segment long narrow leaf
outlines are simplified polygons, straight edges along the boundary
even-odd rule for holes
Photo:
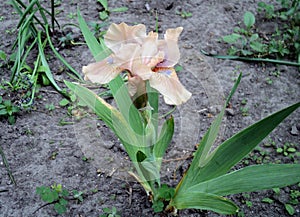
[[[160,135],[157,142],[155,143],[153,151],[155,157],[159,162],[159,168],[160,168],[162,160],[163,157],[166,151],[168,146],[172,139],[174,131],[174,121],[173,117],[172,117],[165,121],[165,122],[161,130]]]
[[[240,82],[242,76],[241,72],[231,91],[221,111],[213,122],[211,126],[200,143],[200,148],[198,152],[197,150],[196,156],[191,167],[193,168],[194,164],[197,168],[198,166],[202,167],[206,165],[205,164],[209,161],[208,155],[211,150],[211,148],[215,142],[218,135],[222,120],[225,113],[225,109],[236,90]]]
[[[45,57],[44,51],[44,47],[42,42],[41,39],[41,31],[39,31],[38,34],[38,44],[39,54],[41,58],[42,65],[43,65],[45,69],[45,73],[47,77],[51,83],[55,88],[57,91],[62,92],[60,87],[59,87],[54,79],[49,66]]]
[[[11,2],[14,8],[19,14],[22,18],[23,12],[20,8],[19,6],[23,7],[25,10],[27,7],[22,1],[18,0],[11,0]],[[38,10],[36,9],[32,11],[31,10],[31,14],[33,14],[33,20],[34,18],[37,22],[38,23],[43,27],[43,25],[40,21],[35,15],[35,12]],[[37,34],[37,30],[33,24],[30,25],[31,32],[36,38]],[[22,23],[24,22],[19,22]],[[30,19],[31,21],[31,18]]]
[[[220,113],[215,119],[210,127],[204,136],[199,144],[199,147],[195,154],[195,156],[193,160],[189,169],[189,172],[182,178],[185,180],[185,179],[189,179],[190,181],[185,182],[185,181],[181,181],[182,188],[184,188],[184,185],[187,184],[189,185],[192,184],[190,178],[196,181],[197,182],[199,172],[201,172],[197,169],[200,167],[204,167],[209,161],[209,156],[208,156],[212,146],[214,143],[218,135],[223,116],[224,116],[226,107],[236,90],[241,80],[242,74],[240,74],[231,91]],[[189,176],[191,175],[192,177]]]
[[[181,184],[183,188],[177,190],[181,191],[194,185],[217,177],[225,174],[236,164],[259,144],[267,135],[289,115],[294,111],[300,106],[300,102],[299,102],[269,116],[245,129],[234,135],[234,136],[227,140],[211,153],[210,161],[203,167],[195,167],[194,170],[188,170],[188,171]]]
[[[34,0],[30,2],[30,3],[26,8],[24,12],[22,12],[22,15],[17,26],[18,29],[23,23],[26,18],[26,16],[32,14],[32,10],[34,6],[38,0]]]
[[[200,52],[207,56],[209,56],[221,59],[226,59],[239,61],[252,62],[265,62],[277,64],[293,66],[300,67],[300,62],[293,62],[281,60],[265,58],[252,58],[239,56],[221,55],[210,54],[203,50],[200,50]]]
[[[272,164],[268,165],[260,165],[250,166],[224,175],[217,178],[206,181],[198,184],[189,188],[189,191],[203,192],[210,193],[218,195],[226,196],[227,195],[245,192],[249,192],[273,188],[278,187],[282,187],[294,184],[300,182],[300,164]]]
[[[233,202],[228,199],[212,194],[205,193],[199,192],[186,191],[185,193],[171,201],[169,206],[174,207],[177,209],[192,209],[192,208],[196,209],[209,210],[223,214],[235,214],[238,212],[238,208]]]
[[[131,159],[136,162],[136,148],[133,146],[137,146],[137,141],[129,126],[124,119],[120,112],[116,110],[116,109],[99,97],[92,91],[80,85],[65,81],[65,83],[69,89],[70,89],[88,106],[106,123],[109,128],[113,130],[122,142]]]
[[[2,156],[2,160],[6,168],[8,174],[11,181],[16,185],[16,182],[12,173],[9,166],[8,162],[6,158],[3,150],[2,149],[1,144],[0,146],[0,155]]]
[[[241,160],[255,148],[268,134],[288,116],[300,106],[300,102],[299,102],[282,110],[271,115],[258,122],[243,130],[229,139],[223,143],[212,153],[212,157],[205,167],[199,168],[201,176],[200,180],[204,181],[222,175],[226,173],[236,164]]]
[[[65,83],[69,89],[70,89],[88,106],[101,118],[114,133],[118,136],[136,169],[138,174],[138,176],[132,173],[131,174],[136,177],[143,186],[149,194],[151,188],[149,184],[143,174],[143,171],[140,169],[136,154],[140,151],[143,151],[142,147],[140,147],[135,133],[133,133],[130,127],[126,121],[123,117],[121,113],[109,104],[105,102],[102,98],[98,97],[94,92],[80,85],[65,81]]]
[[[95,58],[98,61],[103,59],[108,56],[111,52],[109,49],[108,50],[104,44],[100,44],[91,32],[88,27],[85,21],[81,15],[80,11],[78,9],[77,15],[78,13],[78,19],[80,28],[82,32],[86,42],[92,54]]]
[[[193,160],[192,164],[177,186],[176,191],[175,198],[184,194],[186,190],[195,185],[208,180],[221,176],[225,174],[236,164],[260,143],[268,134],[288,116],[300,106],[300,102],[299,102],[273,114],[256,123],[234,135],[234,136],[227,140],[223,143],[210,155],[209,162],[203,167],[197,167]]]
[[[42,7],[39,1],[38,0],[36,4],[37,6],[39,11],[42,18],[44,22],[45,23],[41,26],[45,29],[45,25],[48,25],[48,21],[46,16],[44,12],[45,11],[43,10],[48,11]]]
[[[134,132],[141,136],[143,135],[144,131],[144,127],[142,122],[142,118],[139,112],[135,107],[129,95],[128,89],[126,85],[124,83],[120,76],[117,76],[116,78],[109,83],[109,86],[120,111],[124,117],[130,125]]]
[[[150,105],[152,110],[152,114],[151,121],[155,129],[155,132],[157,136],[158,126],[158,114],[159,100],[159,96],[158,91],[151,87],[148,81],[147,84],[147,92],[149,105]]]
[[[22,58],[24,62],[24,58],[22,56],[25,50],[25,46],[27,42],[32,35],[31,35],[29,30],[31,22],[31,19],[34,14],[32,13],[28,18],[22,25],[18,33],[18,37],[16,45],[17,45],[16,60],[13,67],[12,68],[12,73],[11,77],[10,82],[13,83],[15,79],[15,76],[19,73],[22,66],[21,61]]]
[[[60,61],[78,78],[82,81],[83,80],[79,73],[60,55],[57,51],[53,45],[51,38],[50,38],[48,25],[46,25],[45,30],[46,28],[46,33],[47,39],[49,43],[49,45],[53,52]]]

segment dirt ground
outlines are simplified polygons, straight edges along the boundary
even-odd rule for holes
[[[181,64],[183,69],[178,75],[182,83],[193,95],[189,102],[177,108],[174,115],[176,125],[175,134],[165,159],[163,171],[163,181],[172,185],[176,184],[187,165],[182,159],[188,157],[194,151],[195,145],[204,134],[214,117],[218,112],[239,73],[243,72],[243,77],[237,92],[232,99],[232,108],[225,117],[219,141],[222,141],[252,123],[299,100],[299,69],[292,67],[248,63],[204,57],[200,52],[200,48],[212,53],[226,54],[226,45],[219,42],[220,37],[232,33],[233,28],[240,22],[245,11],[256,13],[257,0],[246,1],[232,0],[226,1],[216,0],[167,1],[109,0],[109,6],[113,8],[125,6],[130,10],[121,13],[111,12],[107,24],[125,22],[132,25],[143,22],[147,27],[147,31],[155,30],[156,16],[157,11],[160,35],[168,28],[182,26],[184,30],[180,38]],[[125,170],[128,165],[126,156],[120,143],[107,127],[90,114],[80,120],[67,116],[67,109],[57,105],[62,98],[52,87],[42,87],[31,110],[18,112],[16,124],[10,126],[5,118],[0,120],[0,144],[5,154],[17,185],[13,184],[10,180],[3,162],[0,157],[0,217],[35,217],[58,216],[51,205],[42,207],[44,203],[35,192],[38,186],[50,186],[55,183],[60,184],[69,191],[78,190],[84,193],[83,202],[69,201],[67,212],[62,216],[99,217],[105,207],[116,207],[121,216],[169,216],[165,213],[155,214],[142,187],[128,176]],[[300,190],[296,185],[281,189],[279,196],[272,191],[266,191],[236,195],[229,197],[239,205],[245,217],[269,217],[290,216],[283,206],[289,201],[290,190]],[[276,153],[276,149],[264,148],[269,141],[274,141],[277,147],[282,147],[286,143],[294,143],[299,152],[300,111],[298,110],[277,127],[261,146],[269,154],[268,162],[276,162],[291,163],[300,159],[299,155],[292,159]],[[76,17],[77,7],[81,10],[83,17],[89,22],[100,22],[98,14],[101,6],[94,1],[73,1],[63,1],[56,9],[61,12],[56,17],[60,24],[77,23]],[[2,19],[0,29],[2,37],[0,49],[10,54],[12,44],[16,37],[16,27],[19,17],[13,13],[13,8],[4,1],[0,1]],[[93,61],[92,57],[86,45],[73,45],[66,47],[60,47],[59,51],[74,68],[81,73],[81,67]],[[63,79],[70,79],[65,73],[60,73],[58,69],[62,64],[53,57],[49,56],[51,68],[57,82],[63,87]],[[212,212],[193,210],[179,211],[178,216],[221,216]],[[84,42],[80,30],[75,27],[64,28],[64,34],[71,33],[76,42]],[[8,78],[10,74],[9,68],[1,67],[0,72],[1,78]],[[192,17],[182,18],[176,11],[192,12]],[[254,156],[259,156],[260,151],[253,151],[253,157],[248,159],[251,165],[256,163]],[[300,216],[300,204],[294,206],[295,210],[294,216]],[[51,112],[44,106],[52,103],[56,106]],[[273,203],[263,203],[262,199],[267,197],[273,199]],[[161,113],[168,111],[171,107],[163,106]],[[60,124],[62,120],[73,123],[64,125]],[[241,111],[242,106],[248,109],[246,113]],[[277,77],[272,74],[279,71],[281,75]],[[257,20],[259,26],[264,20]],[[50,5],[50,1],[43,2]],[[245,165],[241,163],[238,167]]]

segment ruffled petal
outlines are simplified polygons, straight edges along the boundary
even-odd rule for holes
[[[147,65],[151,67],[157,66],[156,65],[157,63],[162,61],[163,60],[163,56],[158,59],[156,58],[159,51],[158,50],[158,34],[153,32],[149,32],[148,36],[145,39],[142,45],[142,58],[143,64]]]
[[[185,88],[179,81],[175,71],[173,68],[164,68],[166,69],[161,69],[157,72],[152,75],[149,81],[150,82],[150,86],[154,88],[160,92],[164,97],[164,99],[167,104],[174,105],[179,105],[186,102],[191,96],[192,94],[188,91]]]
[[[122,44],[118,52],[116,53],[115,54],[115,58],[116,62],[121,68],[126,69],[132,72],[133,70],[133,64],[136,62],[141,62],[141,46],[137,44],[131,43],[127,44]]]
[[[144,81],[138,76],[132,76],[134,77],[129,77],[128,80],[128,87],[130,96],[133,96],[137,94],[137,97],[141,95],[146,93],[146,88],[145,81]]]
[[[109,83],[112,80],[122,71],[119,67],[114,64],[114,59],[111,55],[109,57],[103,60],[98,62],[92,63],[86,66],[83,66],[82,70],[84,74],[84,78],[85,80],[89,80],[92,82],[103,84]]]
[[[115,56],[116,63],[123,69],[127,69],[130,72],[131,76],[138,76],[144,80],[148,80],[152,75],[152,73],[153,73],[151,69],[153,67],[143,64],[142,55],[142,50],[140,45],[131,43],[129,44],[123,44]]]
[[[178,46],[178,38],[181,33],[183,30],[182,26],[177,28],[173,29],[168,29],[165,34],[164,36],[164,40],[160,40],[159,43],[159,49],[165,52],[165,57],[163,61],[160,63],[156,65],[159,67],[172,67],[177,64],[180,58],[180,52]]]
[[[176,27],[178,28],[167,29],[165,34],[164,35],[165,40],[167,41],[169,40],[177,42],[180,35],[183,30],[183,27]]]
[[[136,75],[143,79],[141,80],[146,80],[150,79],[150,78],[153,74],[152,67],[150,67],[146,65],[142,64],[143,63],[139,60],[137,60],[133,63],[132,74],[135,75]]]
[[[104,36],[104,40],[107,47],[111,49],[114,53],[118,51],[122,44],[133,43],[142,44],[144,39],[146,36],[146,29],[145,25],[140,24],[132,26],[128,26],[126,23],[122,22],[121,24],[111,24],[109,28]]]

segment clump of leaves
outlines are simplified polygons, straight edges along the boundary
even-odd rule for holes
[[[294,206],[299,204],[299,199],[297,198],[300,198],[300,191],[298,190],[291,190],[289,194],[290,197],[288,203],[285,204],[285,208],[286,210],[291,216],[295,214],[296,211],[295,210]],[[298,184],[298,188],[300,185],[300,184]]]
[[[63,189],[61,184],[55,184],[50,187],[49,186],[45,186],[37,187],[36,189],[36,193],[40,196],[43,201],[48,203],[49,204],[54,204],[54,208],[55,210],[58,214],[62,214],[66,212],[67,210],[67,208],[68,200],[66,199],[69,195],[69,191],[65,189]]]
[[[277,153],[282,155],[285,156],[289,156],[291,158],[295,157],[294,156],[297,152],[296,144],[292,143],[290,143],[286,142],[283,146],[277,148],[276,151]]]
[[[10,100],[3,100],[2,96],[0,96],[0,117],[3,116],[7,117],[10,124],[14,124],[15,122],[15,118],[14,114],[20,111],[19,107],[15,106]]]
[[[18,30],[16,39],[12,47],[12,54],[8,59],[2,52],[1,57],[2,61],[9,59],[12,65],[10,80],[5,82],[6,88],[8,87],[10,92],[16,92],[16,95],[21,95],[20,100],[20,106],[27,108],[32,105],[40,85],[51,85],[59,92],[67,97],[55,80],[48,63],[48,59],[45,52],[47,47],[50,47],[55,56],[72,72],[77,79],[82,80],[82,79],[78,72],[69,65],[65,60],[57,51],[52,42],[52,38],[54,30],[55,22],[59,28],[59,26],[54,16],[54,9],[55,5],[54,1],[51,1],[51,10],[48,10],[41,5],[39,0],[30,1],[26,4],[18,0],[13,0],[9,2],[15,9],[16,13],[20,15],[20,18],[16,28]],[[28,58],[32,52],[37,51],[36,59],[33,62],[33,64],[28,63]]]
[[[163,211],[164,207],[166,206],[165,203],[171,200],[175,193],[175,189],[168,186],[169,185],[163,184],[162,184],[160,188],[158,188],[156,193],[154,194],[153,203],[152,207],[155,212],[159,212]]]
[[[183,11],[185,10],[178,11],[177,9],[176,14],[181,16],[181,17],[185,19],[191,17],[192,17],[192,13],[191,12]]]
[[[36,194],[38,194],[43,201],[47,203],[46,204],[39,208],[39,209],[47,205],[54,204],[54,210],[59,214],[64,214],[67,210],[68,201],[71,200],[75,200],[78,202],[82,202],[83,200],[84,193],[81,191],[74,190],[70,193],[67,189],[63,188],[61,184],[54,184],[49,187],[50,186],[41,186],[36,188]]]
[[[258,2],[258,13],[263,13],[266,19],[278,24],[278,27],[272,32],[265,35],[261,29],[255,27],[256,20],[254,14],[248,11],[244,14],[243,25],[242,27],[238,27],[234,29],[234,33],[227,35],[221,39],[232,46],[228,49],[228,55],[249,56],[261,58],[262,57],[271,57],[276,58],[289,57],[300,62],[300,29],[299,25],[300,21],[300,4],[298,0],[278,0],[282,6],[279,10],[275,10],[273,4],[269,4],[262,2]]]
[[[255,33],[253,30],[255,22],[255,17],[253,13],[247,11],[244,15],[244,17],[243,21],[245,28],[240,28],[238,27],[234,29],[234,33],[227,35],[222,38],[224,42],[231,44],[233,45],[229,48],[228,53],[230,55],[239,55],[246,56],[253,55],[256,53],[265,53],[267,48],[265,44],[263,44],[263,42],[258,33]]]

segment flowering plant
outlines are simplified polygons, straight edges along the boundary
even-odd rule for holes
[[[177,43],[179,35],[182,31],[181,27],[167,30],[163,40],[159,40],[157,33],[151,32],[147,35],[144,25],[129,26],[124,23],[111,25],[104,38],[104,42],[100,43],[94,38],[80,14],[78,13],[80,28],[92,53],[98,62],[83,67],[85,78],[93,82],[108,83],[118,108],[118,109],[109,104],[90,90],[78,84],[65,82],[67,86],[97,114],[116,135],[121,141],[133,164],[136,171],[131,173],[142,185],[152,202],[155,211],[167,210],[176,213],[178,209],[196,208],[210,210],[224,214],[235,214],[239,208],[231,201],[223,197],[227,195],[284,186],[300,182],[300,164],[277,164],[250,166],[242,169],[230,172],[231,168],[236,164],[260,143],[275,127],[300,106],[300,102],[292,105],[264,119],[241,131],[224,142],[212,151],[212,147],[217,137],[223,115],[231,97],[235,91],[241,79],[240,75],[222,109],[200,142],[191,165],[175,188],[161,183],[160,172],[163,157],[172,138],[174,130],[174,122],[173,117],[168,118],[158,133],[158,91],[162,94],[167,104],[178,105],[185,102],[191,97],[191,93],[186,90],[179,81],[173,67],[178,62],[180,55]],[[127,85],[118,74],[126,73],[128,80]]]

